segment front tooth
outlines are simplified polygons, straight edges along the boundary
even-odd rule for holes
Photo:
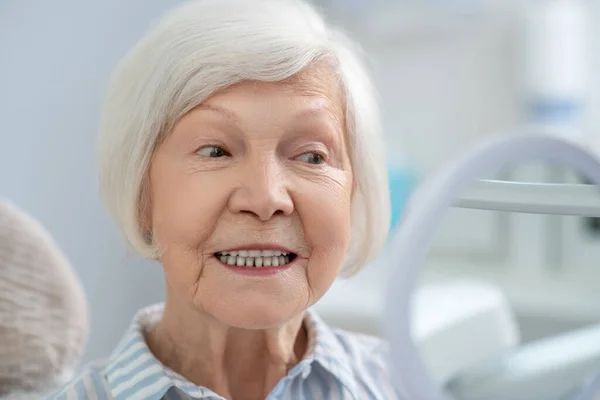
[[[279,258],[279,263],[280,267],[281,265],[285,265],[286,263],[285,258],[286,257],[282,256],[277,257]]]
[[[255,266],[258,267],[262,267],[263,263],[263,257],[256,257],[255,260]]]
[[[243,250],[238,252],[238,256],[245,257],[249,256],[248,255],[248,251]]]
[[[250,257],[260,257],[261,255],[261,251],[259,250],[252,250],[248,252]]]
[[[237,257],[237,266],[243,266],[245,265],[246,259],[245,257]]]
[[[266,266],[271,266],[272,262],[272,257],[264,257],[263,265]]]
[[[271,257],[271,262],[272,266],[279,266],[279,257],[273,256],[275,257]]]
[[[231,265],[235,265],[236,263],[236,257],[232,256],[228,256],[227,259],[227,264]]]

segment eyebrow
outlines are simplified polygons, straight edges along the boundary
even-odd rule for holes
[[[314,103],[304,107],[296,112],[293,116],[293,120],[302,125],[310,124],[315,122],[314,117],[318,120],[320,120],[319,125],[324,123],[334,129],[332,130],[344,136],[344,118],[340,119],[340,117],[331,107],[328,103],[319,101],[315,105]],[[201,103],[196,109],[206,110],[220,114],[237,126],[239,126],[240,117],[233,111],[221,106],[207,103]],[[337,138],[331,137],[329,139],[337,143]],[[333,125],[329,125],[332,121]]]
[[[322,105],[312,106],[304,109],[298,112],[295,116],[295,118],[300,120],[303,122],[310,122],[305,120],[308,117],[315,117],[322,116],[326,119],[317,118],[324,122],[328,123],[333,122],[333,126],[336,131],[339,130],[340,133],[343,133],[344,129],[344,122],[336,112],[329,107],[323,104]]]
[[[334,111],[332,110],[328,107],[324,105],[320,105],[316,106],[313,106],[304,108],[298,112],[296,113],[295,117],[298,118],[323,114],[328,114],[332,116],[337,118],[335,115]]]

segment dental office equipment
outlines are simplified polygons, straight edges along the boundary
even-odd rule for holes
[[[589,39],[594,36],[590,31],[591,22],[589,3],[585,0],[546,0],[541,2],[529,2],[524,5],[522,52],[524,68],[524,99],[525,117],[529,123],[542,124],[558,127],[581,128],[585,111],[590,83],[588,70],[592,60],[589,56],[593,53]],[[568,232],[565,228],[565,218],[557,215],[544,217],[545,229],[543,234],[549,243],[545,254],[545,264],[558,271],[565,262],[566,256],[562,245]],[[547,182],[558,183],[566,183],[576,181],[562,165],[545,167],[538,178]],[[509,178],[518,180],[531,178],[525,167],[525,172],[519,168]],[[568,134],[580,134],[584,131],[572,130]]]
[[[388,167],[388,184],[390,193],[391,213],[390,231],[394,229],[398,223],[404,210],[405,204],[409,197],[411,192],[415,185],[416,178],[410,171],[409,167],[390,164]]]
[[[402,223],[393,235],[392,259],[398,262],[391,279],[387,298],[384,331],[392,347],[392,365],[397,372],[398,388],[408,398],[416,400],[440,400],[452,398],[452,394],[437,386],[428,372],[411,335],[412,297],[421,268],[439,221],[448,207],[458,201],[458,205],[515,212],[566,212],[587,216],[596,216],[600,214],[600,200],[593,201],[593,194],[600,194],[597,188],[590,185],[577,186],[577,194],[585,197],[577,199],[564,194],[570,188],[561,185],[543,186],[524,184],[520,187],[530,191],[541,190],[556,194],[554,199],[546,201],[542,208],[535,208],[535,200],[526,196],[502,202],[502,198],[488,197],[486,193],[494,195],[497,187],[509,187],[506,183],[486,182],[478,189],[476,182],[479,178],[496,172],[506,166],[535,159],[557,163],[573,168],[596,184],[600,185],[600,161],[596,156],[574,141],[547,128],[535,127],[522,132],[492,139],[473,149],[449,165],[419,188],[409,203]],[[520,398],[514,395],[525,388],[517,386],[506,392],[506,399]],[[521,371],[511,370],[513,363],[503,365],[507,374],[519,375]],[[472,186],[476,187],[470,195],[459,201],[459,195]],[[581,365],[579,360],[573,365],[563,365],[564,369],[574,370]],[[600,365],[595,365],[582,376],[582,380],[595,369],[600,370]],[[545,400],[528,391],[528,398]],[[564,387],[564,393],[569,392],[573,387]],[[585,400],[591,400],[596,393],[592,393]],[[494,393],[494,400],[503,399]],[[480,380],[479,385],[486,385],[486,381]],[[561,393],[555,393],[559,400]],[[562,351],[553,347],[553,351]]]
[[[414,299],[415,305],[412,335],[436,384],[444,385],[459,373],[466,369],[518,347],[520,340],[520,334],[516,318],[504,293],[493,284],[471,280],[462,279],[425,284],[419,288]],[[473,340],[473,332],[477,332],[477,340]]]
[[[588,77],[591,50],[589,40],[594,35],[589,31],[590,25],[589,8],[584,0],[548,0],[541,2],[529,2],[524,5],[522,52],[524,72],[524,101],[529,122],[576,128],[580,126],[590,83]]]
[[[536,341],[521,348],[510,351],[503,355],[472,366],[462,371],[450,381],[446,388],[456,399],[465,400],[493,399],[531,400],[532,393],[536,399],[546,400],[548,399],[557,400],[565,399],[564,394],[581,384],[582,380],[588,377],[590,372],[600,368],[600,325],[595,325],[572,332]]]
[[[434,381],[439,385],[444,385],[452,378],[465,369],[518,347],[520,343],[520,334],[516,317],[505,294],[494,284],[472,279],[455,279],[428,283],[418,288],[414,295],[413,321],[411,325],[412,335]],[[380,323],[384,318],[384,296],[378,296],[384,283],[379,276],[364,275],[363,279],[343,280],[336,282],[315,308],[320,315],[333,325],[347,330],[380,336]],[[387,265],[374,265],[372,269],[385,268]],[[474,331],[478,333],[475,341],[472,335]]]

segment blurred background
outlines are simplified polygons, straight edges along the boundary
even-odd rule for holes
[[[364,47],[380,94],[388,151],[395,223],[401,215],[407,197],[424,178],[477,141],[531,122],[577,127],[590,147],[600,148],[600,3],[592,0],[328,0],[314,1],[331,21],[340,25]],[[0,1],[0,196],[6,197],[44,223],[76,268],[89,297],[92,316],[91,336],[84,361],[106,356],[117,343],[138,308],[162,299],[164,289],[160,265],[142,260],[126,247],[98,199],[95,160],[95,143],[101,100],[109,75],[121,56],[163,12],[180,1],[171,0],[105,0],[100,2],[23,0]],[[453,277],[473,278],[498,286],[514,311],[524,343],[600,320],[600,223],[592,218],[515,214],[479,210],[451,209],[441,224],[422,277],[425,284]],[[379,335],[383,310],[383,287],[388,271],[396,265],[384,254],[352,281],[339,281],[318,307],[326,319],[342,327]],[[541,182],[580,182],[579,178],[566,169],[534,164],[507,169],[487,178]]]

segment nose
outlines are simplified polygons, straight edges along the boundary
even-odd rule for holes
[[[230,210],[235,213],[249,213],[254,215],[262,221],[267,221],[276,215],[291,215],[294,209],[294,205],[288,190],[288,183],[283,168],[279,164],[277,160],[257,160],[251,163],[240,165],[239,174],[239,185],[230,198],[229,205]]]

